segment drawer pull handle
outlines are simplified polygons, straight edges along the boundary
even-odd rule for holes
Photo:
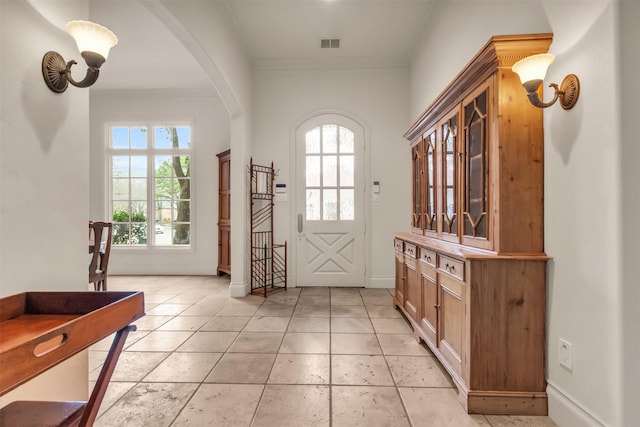
[[[440,304],[434,304],[434,308],[437,310],[441,309],[440,308]]]

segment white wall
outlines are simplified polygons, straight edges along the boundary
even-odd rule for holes
[[[260,69],[254,71],[253,92],[253,161],[259,164],[270,164],[272,160],[279,172],[276,182],[287,184],[289,202],[276,202],[274,224],[277,244],[287,239],[290,250],[288,264],[290,283],[295,283],[296,235],[292,213],[296,184],[291,162],[294,154],[292,144],[296,128],[303,120],[318,112],[341,112],[365,127],[365,156],[369,162],[367,187],[375,180],[381,183],[380,202],[367,202],[371,221],[366,225],[370,238],[370,259],[368,263],[368,286],[393,287],[394,263],[392,232],[409,230],[410,195],[406,189],[410,187],[409,171],[406,166],[410,160],[409,145],[401,136],[409,125],[408,69],[404,67],[393,68],[345,69],[298,69],[294,70]]]
[[[218,207],[218,160],[216,154],[229,148],[229,116],[221,100],[214,91],[166,90],[162,91],[93,91],[91,98],[91,217],[97,220],[110,218],[106,199],[109,193],[106,178],[108,174],[108,161],[106,157],[107,129],[108,125],[130,125],[156,123],[186,123],[192,126],[192,217],[192,250],[162,247],[141,251],[136,248],[112,247],[109,270],[111,274],[216,274],[218,255],[218,234],[217,229]]]
[[[89,150],[89,90],[70,87],[64,94],[55,94],[47,88],[41,73],[41,63],[44,52],[57,50],[67,59],[81,59],[74,42],[63,30],[64,23],[72,19],[82,19],[88,16],[87,0],[65,2],[54,7],[44,1],[3,0],[0,4],[0,49],[2,56],[0,67],[1,118],[0,123],[1,174],[0,189],[0,296],[35,290],[86,290],[88,286],[87,245]],[[86,352],[64,363],[64,365],[2,397],[2,405],[19,398],[86,400],[88,384]],[[64,390],[54,386],[64,382]]]
[[[434,9],[411,71],[412,114],[419,114],[492,35],[504,34],[554,32],[554,40],[550,52],[556,54],[556,62],[550,67],[546,81],[559,83],[566,73],[576,73],[582,82],[580,98],[575,108],[566,112],[557,105],[545,111],[545,249],[550,258],[547,279],[547,369],[550,416],[561,426],[600,425],[623,426],[635,424],[623,422],[623,414],[633,409],[622,407],[624,396],[637,396],[640,390],[637,382],[625,381],[623,368],[637,370],[637,366],[630,366],[630,355],[637,351],[637,338],[637,329],[622,327],[621,316],[625,294],[630,292],[622,274],[621,250],[624,230],[621,191],[621,138],[618,78],[620,71],[618,47],[619,39],[638,40],[637,22],[618,33],[618,3],[614,1],[548,1],[488,2],[439,2]],[[558,338],[564,338],[573,344],[575,360],[572,372],[562,368],[558,362]],[[623,176],[638,182],[637,167]],[[449,22],[454,22],[465,31],[448,31]],[[437,67],[429,61],[438,58]],[[620,364],[626,354],[626,365]]]

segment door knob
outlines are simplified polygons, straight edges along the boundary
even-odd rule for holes
[[[303,227],[303,217],[301,213],[300,212],[297,216],[297,229],[298,233],[302,233]]]

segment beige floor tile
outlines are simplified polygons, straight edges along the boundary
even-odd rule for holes
[[[526,416],[492,415],[485,415],[486,418],[492,427],[510,427],[514,426],[539,427],[555,427],[556,425],[551,418],[544,416]]]
[[[159,427],[169,426],[197,388],[197,384],[185,383],[140,383],[130,390],[97,420],[94,426],[101,427],[125,426],[130,427],[146,427],[150,426]]]
[[[347,294],[343,295],[339,294],[337,295],[331,294],[331,305],[334,306],[338,305],[355,306],[359,306],[364,305],[362,298],[359,293],[354,294]]]
[[[360,288],[359,290],[361,295],[364,297],[365,296],[379,296],[386,297],[390,296],[389,289],[385,288]]]
[[[217,315],[220,316],[253,316],[260,306],[255,304],[229,304],[222,309]]]
[[[258,407],[252,427],[322,427],[330,425],[330,394],[328,386],[306,385],[267,385]]]
[[[249,426],[263,391],[264,385],[238,384],[202,384],[182,411],[171,427],[206,427],[210,426],[221,427]]]
[[[408,427],[410,424],[397,391],[395,387],[347,386],[332,386],[332,427],[353,427],[357,426],[368,427]]]
[[[161,326],[157,328],[157,330],[168,331],[196,331],[203,325],[212,317],[208,316],[187,316],[179,315],[165,323]]]
[[[413,331],[411,327],[407,321],[403,318],[376,318],[371,320],[375,329],[376,333],[380,334],[384,333],[401,334],[412,333]]]
[[[294,316],[299,317],[330,317],[331,310],[329,304],[323,305],[304,305],[298,304],[294,311]]]
[[[352,354],[375,355],[383,354],[375,334],[352,334],[354,333],[345,334],[331,333],[331,354]]]
[[[160,331],[156,330],[151,332],[126,350],[131,351],[173,351],[176,349],[190,337],[194,333],[186,331]]]
[[[390,368],[396,384],[399,387],[446,387],[453,388],[454,386],[449,376],[438,361],[434,358],[429,356],[385,356]]]
[[[143,379],[144,382],[202,382],[212,369],[221,357],[223,353],[185,353],[175,352],[170,355]]]
[[[133,331],[128,334],[125,344],[125,349],[126,349],[147,335],[152,331],[148,330],[140,330],[138,331]],[[109,351],[113,342],[116,333],[114,333],[94,344],[89,348],[92,350],[98,350]]]
[[[165,302],[171,303],[180,304],[195,304],[203,300],[202,294],[187,293],[189,294],[185,294],[177,295]]]
[[[213,316],[218,314],[227,304],[207,304],[199,303],[191,306],[180,314],[183,316]]]
[[[330,317],[292,317],[289,323],[288,328],[288,332],[330,332]]]
[[[378,295],[376,296],[363,296],[363,300],[365,305],[369,306],[376,305],[388,306],[392,306],[393,302],[393,299],[391,295],[381,295],[383,296]]]
[[[109,384],[106,392],[98,412],[98,417],[105,412],[116,402],[125,394],[132,388],[136,385],[136,382],[117,382],[113,381],[109,383]],[[91,391],[95,385],[95,382],[90,382],[90,386],[89,390]]]
[[[277,353],[278,349],[280,346],[284,333],[276,332],[241,332],[237,339],[228,349],[229,352],[246,353]]]
[[[268,383],[283,384],[329,384],[330,378],[330,356],[327,354],[279,354],[277,357],[269,378]]]
[[[187,341],[178,348],[178,351],[183,352],[225,352],[231,344],[236,338],[238,336],[238,332],[219,332],[197,331]]]
[[[408,355],[423,356],[432,355],[424,343],[418,342],[412,334],[378,334],[378,340],[385,355]]]
[[[275,359],[276,354],[234,353],[226,353],[220,360],[204,381],[208,383],[266,383]]]
[[[402,315],[399,310],[398,310],[392,306],[380,305],[370,305],[366,307],[370,318],[402,318]]]
[[[368,314],[364,305],[335,305],[331,307],[331,318],[340,317],[351,317],[368,318]]]
[[[144,298],[144,302],[147,303],[152,303],[159,304],[164,303],[176,297],[176,295],[174,294],[163,294],[145,293]]]
[[[300,295],[320,295],[325,296],[330,294],[331,289],[327,287],[303,287],[305,288],[300,288]]]
[[[95,350],[91,349],[88,353],[88,367],[90,372],[96,369],[101,369],[108,354],[108,351],[104,350]]]
[[[281,353],[329,353],[330,349],[330,333],[307,333],[287,332],[284,337],[282,344],[279,351]]]
[[[386,362],[383,356],[361,355],[331,355],[331,384],[338,385],[363,385],[392,386],[394,385],[392,377]]]
[[[298,304],[303,305],[326,305],[330,304],[330,300],[331,300],[329,295],[313,295],[301,294],[298,299]]]
[[[448,427],[452,426],[461,427],[473,427],[484,426],[489,427],[489,423],[485,424],[482,417],[474,417],[467,414],[459,402],[457,396],[457,390],[448,388],[397,388],[400,394],[412,424],[417,426]]]
[[[295,305],[275,304],[263,304],[258,310],[255,314],[255,316],[291,316],[293,312]]]
[[[191,306],[190,304],[178,304],[164,303],[156,306],[152,309],[145,312],[149,315],[177,315],[181,313]]]
[[[229,317],[223,316],[219,317],[217,316],[212,318],[201,327],[200,331],[241,331],[251,318],[252,317]]]
[[[111,381],[139,381],[171,354],[168,352],[137,352],[123,351],[119,358],[116,367],[112,376]],[[96,369],[90,373],[89,380],[95,381],[99,375],[100,369]]]
[[[147,331],[153,330],[159,327],[171,319],[175,316],[169,315],[146,315],[134,322],[136,326],[138,331],[149,330]]]
[[[251,319],[245,327],[243,331],[260,332],[285,332],[287,329],[289,323],[290,317],[262,317],[257,315],[251,318]]]
[[[370,320],[366,318],[334,317],[331,321],[331,332],[336,333],[374,333],[374,330]]]

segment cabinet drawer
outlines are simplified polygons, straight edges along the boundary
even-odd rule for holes
[[[435,267],[436,265],[436,254],[434,251],[421,247],[419,249],[419,257],[421,261],[425,263]]]
[[[442,270],[455,277],[463,281],[464,281],[464,262],[442,255],[440,255],[438,259],[438,269]]]
[[[396,251],[403,252],[404,249],[403,244],[404,243],[403,241],[398,239],[394,239],[394,243],[395,249]]]
[[[405,249],[404,251],[405,255],[410,256],[408,257],[416,258],[417,256],[417,247],[414,245],[407,243],[405,243]]]

